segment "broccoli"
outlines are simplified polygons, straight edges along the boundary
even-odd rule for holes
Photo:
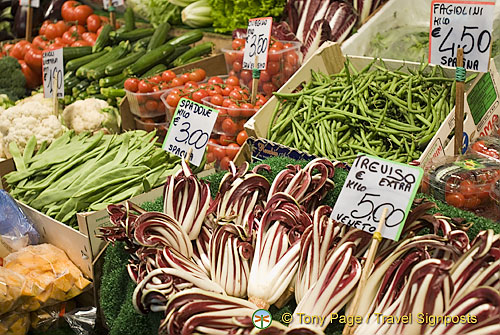
[[[22,98],[26,95],[26,80],[20,65],[16,59],[12,57],[8,56],[6,57],[0,58],[0,73],[2,73],[2,77],[0,79],[0,94],[6,94],[11,100],[16,101]]]

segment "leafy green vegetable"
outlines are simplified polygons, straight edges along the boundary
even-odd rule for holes
[[[238,28],[246,28],[248,25],[248,21],[250,18],[261,17],[269,17],[267,16],[278,17],[282,15],[286,2],[285,0],[254,0],[250,1],[242,0],[209,0],[212,10],[212,16],[214,20],[214,27],[216,32],[228,32]]]
[[[168,22],[173,25],[177,25],[181,23],[181,8],[177,6],[172,4],[167,0],[149,0],[148,8],[150,13],[149,18],[150,23],[155,27],[156,27],[165,22]]]

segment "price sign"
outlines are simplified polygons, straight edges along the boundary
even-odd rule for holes
[[[53,82],[57,75],[57,94],[58,98],[64,98],[64,72],[63,53],[63,49],[61,48],[56,50],[48,51],[43,53],[43,78],[44,98],[51,98],[53,94],[54,84]]]
[[[40,0],[31,0],[31,4],[29,0],[19,0],[19,5],[25,7],[31,6],[31,7],[35,8],[39,8],[40,6]]]
[[[205,152],[205,148],[208,143],[209,139],[217,118],[218,112],[211,108],[185,98],[182,98],[179,102],[163,145],[163,149],[185,159],[190,149],[192,150],[189,159],[191,163],[197,166],[201,164]]]
[[[495,1],[485,2],[442,0],[434,0],[431,4],[430,31],[429,42],[429,62],[434,64],[455,67],[457,60],[457,48],[463,48],[464,58],[464,66],[466,69],[483,72],[488,72],[490,56],[490,49],[492,42],[492,33],[495,4]]]
[[[251,69],[255,68],[256,58],[257,56],[257,68],[264,71],[267,67],[267,57],[269,49],[272,24],[272,17],[267,17],[263,18],[250,19],[247,30],[247,35],[244,52],[243,69],[251,70]]]
[[[346,225],[360,229],[370,233],[375,233],[384,208],[388,209],[386,220],[381,232],[383,237],[397,241],[401,233],[403,226],[420,183],[423,173],[421,168],[360,154],[354,162],[339,196],[332,213],[331,218]]]
[[[112,5],[113,7],[124,6],[124,0],[112,0]],[[105,10],[107,10],[109,6],[109,0],[103,0],[103,6]]]

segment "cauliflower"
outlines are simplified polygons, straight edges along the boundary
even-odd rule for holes
[[[75,102],[64,109],[63,114],[63,120],[65,125],[69,128],[75,130],[76,133],[81,133],[87,131],[93,132],[101,130],[104,128],[113,133],[119,132],[120,124],[120,117],[116,108],[110,107],[106,101],[93,98],[88,98],[90,99],[80,100]]]
[[[0,146],[3,147],[3,153],[5,157],[10,157],[8,146],[10,142],[16,142],[20,150],[24,150],[27,142],[34,135],[37,140],[39,145],[44,141],[50,143],[64,132],[64,128],[57,117],[53,113],[51,99],[43,99],[43,94],[38,94],[29,98],[23,100],[14,106],[7,109],[0,113],[0,142]]]

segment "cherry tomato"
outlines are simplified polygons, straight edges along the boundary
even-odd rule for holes
[[[238,77],[234,76],[229,76],[226,80],[226,84],[229,85],[235,86],[239,86],[239,81]]]
[[[171,80],[171,86],[174,87],[183,86],[184,84],[184,83],[180,78],[176,77]]]
[[[184,84],[189,81],[191,80],[190,77],[189,73],[185,73],[181,75],[180,74],[179,78],[183,83]]]
[[[264,83],[263,86],[263,90],[267,96],[270,96],[273,92],[277,90],[277,87],[272,83]]]
[[[141,120],[143,123],[143,129],[149,132],[153,131],[155,128],[155,123],[153,119],[147,118],[142,118]]]
[[[271,48],[268,53],[268,57],[269,61],[274,62],[281,62],[282,58],[283,58],[283,54],[280,50],[275,48]]]
[[[215,154],[212,152],[208,152],[207,155],[207,163],[209,163],[209,164],[215,161],[216,159]]]
[[[233,71],[235,71],[237,73],[241,71],[242,69],[242,63],[238,61],[234,61],[233,64],[233,68],[232,66]]]
[[[271,76],[273,76],[279,73],[280,68],[280,64],[277,62],[270,61],[267,65],[267,69],[266,69]]]
[[[97,34],[92,32],[86,32],[82,34],[82,38],[83,40],[88,42],[92,44],[93,46],[95,43],[97,38]]]
[[[210,85],[219,84],[224,84],[223,79],[221,79],[221,78],[217,76],[215,76],[211,77],[208,81],[209,86]]]
[[[208,95],[207,91],[203,89],[200,89],[196,91],[192,94],[192,99],[197,102],[200,103],[202,102],[202,98],[203,99],[208,96]]]
[[[146,93],[153,92],[153,85],[150,83],[144,80],[141,80],[138,85],[138,91],[141,93]]]
[[[293,67],[297,66],[299,59],[299,57],[297,53],[293,52],[288,52],[286,56],[286,62]]]
[[[156,100],[150,99],[149,101],[148,99],[145,105],[147,111],[148,110],[149,112],[153,112],[157,111],[158,107],[158,102]]]
[[[234,90],[230,93],[229,97],[233,99],[239,101],[237,100],[242,100],[242,96],[241,93],[236,90]]]
[[[192,81],[189,81],[185,83],[184,86],[185,89],[189,89],[194,88],[194,89],[198,88],[198,84],[196,82]]]
[[[237,131],[237,126],[235,122],[230,118],[226,118],[222,123],[222,129],[226,134],[231,135],[236,135]]]
[[[175,73],[174,72],[170,70],[165,70],[161,75],[163,81],[168,82],[169,82],[176,77]]]
[[[101,19],[98,15],[94,14],[87,16],[86,22],[88,31],[91,32],[96,33],[101,26]]]
[[[85,25],[88,17],[93,14],[93,11],[91,7],[87,5],[80,5],[73,9],[74,16],[74,20],[77,21],[79,25]]]
[[[450,205],[458,208],[462,208],[464,206],[465,202],[465,198],[462,194],[458,193],[449,193],[451,194],[447,194],[445,197],[446,202]]]
[[[265,99],[258,99],[255,104],[255,106],[259,108],[263,106],[268,101]]]
[[[125,80],[124,84],[124,88],[129,91],[133,92],[137,92],[138,90],[138,85],[140,80],[137,78],[129,78]]]
[[[226,155],[232,160],[233,160],[235,156],[236,156],[240,149],[240,147],[239,145],[235,143],[232,143],[228,145],[225,150],[226,150]]]
[[[223,96],[229,96],[229,95],[232,91],[234,88],[233,86],[229,85],[227,85],[227,86],[223,88],[221,93],[222,93]]]
[[[293,75],[295,71],[293,67],[290,64],[286,63],[283,68],[283,75],[286,80],[287,80]]]
[[[232,49],[235,50],[239,50],[244,49],[246,41],[244,41],[246,40],[241,38],[237,38],[232,41]]]
[[[161,75],[156,75],[154,76],[153,76],[149,78],[148,77],[148,81],[154,84],[159,84],[162,80]]]
[[[223,170],[229,170],[230,164],[231,159],[227,156],[224,156],[220,161],[220,168]]]
[[[468,209],[474,209],[478,207],[480,205],[481,201],[478,196],[472,196],[470,197],[465,199],[463,207],[467,208]]]
[[[279,41],[274,41],[271,47],[272,48],[279,50],[282,50],[284,47],[283,43]]]
[[[171,92],[167,97],[166,101],[169,106],[173,107],[177,107],[178,104],[180,99],[180,95],[177,93]]]
[[[223,147],[219,145],[215,145],[212,150],[213,153],[218,160],[222,160],[225,156],[225,151],[224,147]]]
[[[248,136],[245,130],[238,132],[238,134],[236,140],[238,144],[238,145],[242,146],[248,137]]]
[[[231,102],[228,107],[228,115],[231,117],[236,118],[240,117],[241,113],[241,108],[238,106],[233,102]]]
[[[263,70],[262,72],[261,70],[260,77],[260,82],[269,82],[271,80],[271,76],[268,72],[267,70]]]
[[[220,135],[219,140],[220,144],[226,146],[230,144],[235,142],[235,137],[233,136],[224,135]]]
[[[491,185],[487,184],[479,187],[477,194],[478,197],[483,201],[490,198],[490,195]]]
[[[222,106],[222,104],[224,100],[223,96],[219,94],[216,94],[212,96],[211,95],[210,102],[213,104],[218,106]]]
[[[249,70],[242,70],[240,74],[241,81],[243,81],[243,83],[248,84],[251,82],[252,78],[252,72]]]
[[[253,105],[249,103],[244,103],[239,106],[242,108],[241,115],[246,118],[249,118],[255,114],[255,110]]]

